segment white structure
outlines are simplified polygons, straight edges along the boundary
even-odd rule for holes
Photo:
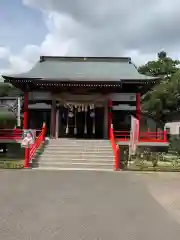
[[[168,133],[172,135],[180,135],[180,122],[178,121],[176,122],[169,122],[165,124],[165,129],[167,132]]]

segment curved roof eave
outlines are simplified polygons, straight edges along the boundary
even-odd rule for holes
[[[103,79],[105,78],[100,79],[96,79],[90,78],[91,79],[85,78],[83,79],[79,78],[65,79],[60,77],[58,78],[53,78],[37,77],[21,76],[23,75],[10,76],[4,75],[2,76],[5,80],[4,83],[15,80],[15,81],[19,80],[30,81],[36,80],[47,81],[56,81],[67,82],[65,81],[72,82],[76,81],[79,82],[87,81],[96,82],[107,82],[126,82],[131,81],[136,83],[137,81],[141,82],[142,81],[157,81],[162,79],[159,77],[153,77],[145,76],[144,74],[144,77],[140,79],[130,79],[126,78],[114,79]]]

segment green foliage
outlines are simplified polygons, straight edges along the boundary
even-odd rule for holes
[[[4,111],[5,110],[0,109],[1,113],[0,111],[0,126],[1,130],[2,128],[6,129],[10,129],[14,128],[15,125],[17,121],[15,116],[12,112],[6,111],[8,110]]]
[[[138,69],[140,73],[149,75],[150,76],[160,76],[163,78],[169,78],[179,69],[178,66],[180,64],[179,60],[174,60],[166,56],[168,55],[164,52],[160,52],[159,54],[158,52],[158,56],[157,60],[151,61],[150,61],[144,65],[139,67],[139,69]]]
[[[139,71],[140,73],[152,76],[159,76],[163,79],[162,80],[159,85],[156,85],[151,91],[147,93],[143,100],[143,110],[146,111],[150,112],[153,116],[162,120],[165,120],[166,117],[170,112],[178,110],[180,102],[180,71],[179,66],[180,62],[178,60],[174,60],[168,57],[167,56],[166,52],[159,52],[157,60],[148,62],[144,65],[139,67]]]
[[[4,97],[7,96],[8,93],[12,87],[10,84],[2,83],[0,83],[0,97]]]
[[[150,148],[138,147],[137,150],[136,155],[132,157],[129,161],[127,169],[129,170],[140,171],[166,171],[166,172],[170,171],[175,171],[179,172],[180,170],[180,156],[177,152],[170,155],[170,158],[166,158],[165,156],[168,156],[165,153],[152,151],[152,149]]]
[[[15,87],[10,84],[6,83],[0,83],[0,97],[3,97],[12,96],[15,91],[18,91],[20,96],[21,92],[21,91],[16,89]]]
[[[180,154],[180,137],[178,136],[171,136],[169,140],[169,152],[173,154]]]
[[[15,120],[17,119],[11,119],[9,120],[5,118],[6,119],[0,119],[0,128],[3,129],[11,129],[15,127],[17,121]]]

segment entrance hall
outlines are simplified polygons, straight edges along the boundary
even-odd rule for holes
[[[58,109],[58,119],[57,128],[58,136],[59,138],[64,137],[72,138],[101,139],[105,137],[105,133],[107,126],[105,126],[104,117],[105,109],[104,111],[104,106],[100,106],[100,105],[97,106],[93,104],[78,104],[75,103],[71,104],[67,104],[64,106],[60,106]]]

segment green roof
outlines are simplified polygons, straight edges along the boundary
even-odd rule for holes
[[[2,76],[7,80],[11,79],[12,80],[29,79],[33,80],[34,79],[43,80],[62,81],[66,82],[67,81],[102,81],[100,82],[112,81],[117,82],[121,80],[153,80],[158,78],[155,78],[140,74],[134,64],[132,63],[130,58],[100,57],[59,57],[45,56],[41,56],[39,62],[37,62],[35,66],[29,71],[25,73],[14,75]]]

